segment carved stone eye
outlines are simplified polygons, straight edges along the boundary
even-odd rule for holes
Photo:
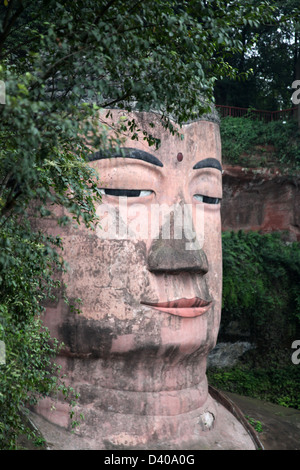
[[[151,190],[141,190],[121,189],[100,189],[101,194],[103,194],[113,196],[140,197],[145,197],[150,195],[154,192]]]
[[[222,200],[219,198],[210,197],[198,194],[197,194],[193,196],[197,201],[209,204],[217,204]]]

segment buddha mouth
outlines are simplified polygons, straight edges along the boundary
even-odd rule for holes
[[[213,303],[212,301],[208,301],[197,297],[195,297],[190,299],[182,298],[170,301],[154,303],[146,302],[141,302],[142,304],[153,308],[162,312],[168,313],[174,315],[183,317],[188,318],[196,317],[202,315],[208,311],[211,307]]]

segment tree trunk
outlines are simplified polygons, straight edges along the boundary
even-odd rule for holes
[[[300,80],[300,54],[298,50],[298,56],[296,64],[296,80]],[[300,102],[297,106],[297,115],[298,127],[300,131]]]
[[[295,37],[295,78],[296,80],[300,80],[300,49],[299,40],[299,36],[296,32]],[[297,106],[297,115],[298,127],[300,131],[300,102]]]

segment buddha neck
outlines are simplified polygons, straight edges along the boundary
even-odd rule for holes
[[[208,386],[205,372],[206,368],[206,358],[201,358],[196,361],[186,358],[186,361],[170,362],[149,359],[148,363],[134,362],[115,357],[106,360],[96,359],[63,357],[60,361],[72,387],[80,394],[79,405],[83,407],[90,406],[97,402],[103,411],[126,414],[161,415],[172,415],[186,413],[204,406],[208,396]]]
[[[161,361],[149,361],[148,365],[136,362],[132,363],[116,357],[105,360],[73,357],[61,357],[60,361],[64,371],[70,379],[70,384],[80,395],[76,409],[78,415],[83,414],[84,420],[76,433],[82,445],[111,449],[119,448],[152,448],[162,441],[171,447],[185,446],[187,442],[198,442],[199,436],[213,430],[217,417],[217,408],[214,401],[208,392],[208,386],[205,371],[206,359],[180,361],[169,363]],[[48,401],[39,403],[36,412],[51,423],[70,430],[69,409],[62,401],[53,406]]]

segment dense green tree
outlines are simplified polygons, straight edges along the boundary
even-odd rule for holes
[[[290,0],[283,2],[272,0],[272,4],[275,9],[273,20],[259,25],[245,24],[241,30],[242,42],[245,48],[229,59],[230,64],[239,70],[240,75],[251,68],[252,72],[244,81],[236,82],[227,77],[217,83],[215,93],[217,103],[243,107],[253,107],[257,109],[278,110],[294,106],[291,97],[293,92],[292,85],[293,81],[300,78],[300,13],[298,0]],[[251,0],[252,5],[258,4],[257,0]],[[247,50],[246,45],[252,46]]]
[[[57,217],[57,223],[81,222],[92,228],[96,222],[94,204],[101,199],[97,184],[97,176],[86,162],[91,146],[97,149],[117,145],[119,140],[108,142],[105,123],[99,120],[99,110],[116,106],[129,109],[133,106],[141,110],[154,109],[161,112],[164,125],[172,130],[168,116],[173,115],[180,123],[208,109],[205,99],[212,99],[215,81],[224,76],[234,77],[237,73],[228,63],[228,55],[241,49],[241,40],[233,32],[243,24],[257,24],[271,13],[266,0],[253,8],[237,0],[146,1],[96,0],[39,0],[5,0],[0,2],[0,78],[5,84],[6,91],[5,104],[0,104],[0,310],[1,317],[0,340],[6,345],[6,363],[0,365],[0,448],[15,448],[18,435],[27,429],[20,417],[20,412],[28,403],[61,389],[65,395],[69,394],[51,362],[56,352],[56,344],[50,341],[49,333],[41,327],[42,303],[59,288],[53,274],[64,267],[61,257],[61,240],[36,231],[27,220],[50,215],[54,206],[60,205],[66,209],[70,217]],[[135,122],[123,122],[132,132],[134,138]]]

